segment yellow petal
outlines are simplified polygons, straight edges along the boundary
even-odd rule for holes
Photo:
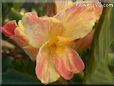
[[[102,12],[102,6],[95,7],[97,6],[92,4],[99,4],[96,2],[91,2],[91,5],[87,6],[81,6],[76,4],[78,3],[76,3],[72,6],[65,10],[65,13],[64,11],[62,15],[62,12],[54,17],[58,18],[58,16],[61,16],[61,18],[59,18],[61,22],[62,22],[65,29],[63,37],[65,37],[69,38],[73,40],[85,37],[92,29],[92,27],[93,27],[95,23],[98,19],[100,16]],[[82,5],[87,2],[85,1],[83,1],[83,4],[81,1],[81,5]],[[89,3],[90,5],[90,2]]]
[[[61,22],[57,19],[52,17],[53,18],[50,18],[49,31],[49,35],[50,33],[51,38],[53,38],[57,36],[61,36],[63,34],[64,28]]]
[[[50,40],[43,45],[42,46],[39,50],[38,56],[37,57],[37,61],[36,72],[37,76],[42,82],[43,83],[47,83],[45,84],[56,81],[60,77],[59,74],[63,77],[63,78],[68,80],[72,78],[74,73],[81,73],[79,72],[83,71],[84,67],[84,64],[80,57],[74,50],[67,46],[63,44],[64,45],[60,45],[60,43],[58,47],[58,40],[54,39],[56,40],[53,42],[50,42],[54,40]],[[51,43],[53,43],[50,46],[48,45]]]
[[[60,77],[55,68],[54,63],[53,65],[52,54],[48,52],[50,52],[50,51],[48,47],[47,46],[48,41],[46,44],[42,45],[42,46],[39,50],[39,52],[37,56],[36,63],[37,64],[36,67],[36,74],[39,80],[41,80],[42,83],[47,84],[55,81],[59,79],[59,77]]]
[[[66,45],[63,49],[62,47],[62,50],[58,49],[60,50],[56,53],[55,60],[55,62],[56,68],[59,73],[63,78],[68,80],[72,78],[74,73],[79,73],[83,71],[85,66],[84,65],[84,64],[80,57],[76,51],[67,46]]]
[[[22,24],[21,25],[21,21],[20,20],[18,24],[19,28],[18,26],[15,30],[15,34],[13,37],[12,35],[12,39],[16,41],[19,46],[22,47],[22,48],[30,58],[33,62],[34,61],[36,60],[36,56],[38,52],[38,49],[33,47],[28,44],[28,39],[25,33],[24,32],[24,28]],[[26,46],[26,47],[25,48],[25,46]]]
[[[49,26],[49,18],[43,17],[45,18],[39,18],[36,13],[32,12],[28,13],[25,13],[25,14],[22,19],[22,23],[25,29],[25,33],[26,33],[29,40],[29,42],[31,45],[32,46],[36,48],[39,48],[42,44],[48,40],[49,36],[48,32]]]
[[[18,25],[20,28],[20,30],[24,32],[24,27],[22,23],[22,20],[19,20]]]
[[[20,27],[17,27],[15,30],[15,36],[14,34],[15,39],[20,41],[22,45],[23,44],[24,45],[25,44],[29,41],[28,40],[27,36]]]

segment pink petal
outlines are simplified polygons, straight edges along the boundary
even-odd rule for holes
[[[91,44],[93,39],[94,34],[94,30],[92,30],[87,36],[81,39],[76,40],[74,44],[75,49],[79,52],[89,47],[90,47]]]
[[[74,50],[70,48],[66,47],[61,53],[57,54],[55,62],[56,68],[60,75],[66,79],[71,79],[73,75],[73,73],[79,73],[84,70],[84,64],[80,57],[75,51],[76,50]]]
[[[48,73],[47,69],[46,65],[47,67],[47,61],[45,59],[41,59],[40,61],[39,59],[39,63],[37,63],[36,69],[36,73],[37,77],[41,80],[42,83],[48,83],[48,76],[49,78],[47,71]]]
[[[85,67],[83,62],[78,54],[75,50],[71,50],[69,53],[69,59],[71,66],[71,71],[75,73],[79,73],[83,71]]]
[[[56,60],[56,64],[55,62],[56,66],[55,64],[57,70],[62,77],[67,80],[70,80],[73,76],[73,74],[70,70],[66,69],[70,66],[65,64],[63,58],[62,60],[62,56],[61,58],[57,58]],[[68,67],[67,68],[67,66],[68,66]]]
[[[32,12],[28,12],[30,13],[27,13],[23,16],[22,21],[22,23],[25,29],[25,33],[26,33],[29,40],[29,42],[31,45],[32,46],[36,48],[39,48],[43,43],[49,39],[48,28],[49,30],[49,18],[47,17],[38,17],[36,13]]]
[[[28,39],[26,35],[21,29],[21,27],[18,27],[15,21],[11,21],[7,23],[2,27],[1,28],[1,29],[5,35],[10,36],[11,39],[15,41],[16,41],[17,44],[21,47],[23,48],[21,49],[25,49],[24,50],[31,59],[32,60],[34,61],[36,58],[37,52],[38,54],[38,49],[34,48],[28,44]],[[30,47],[25,47],[25,46],[29,46]]]
[[[37,17],[37,14],[33,13],[26,13],[24,17],[22,18],[22,22],[25,29],[25,33],[26,33],[29,40],[29,42],[31,45],[32,46],[36,48],[38,48],[44,43],[48,40],[51,38],[49,37],[53,38],[57,36],[59,36],[63,34],[63,32],[64,28],[62,24],[58,19],[51,17],[45,17],[47,16],[43,17]]]
[[[1,25],[0,28],[0,32],[2,32],[3,27]]]
[[[55,16],[54,17],[60,20],[62,22],[65,29],[63,36],[71,39],[74,40],[85,37],[89,32],[91,32],[92,29],[95,23],[96,22],[97,22],[102,12],[102,5],[100,4],[101,5],[96,7],[96,4],[98,4],[98,1],[96,2],[93,1],[90,6],[81,6],[76,4],[78,3],[76,3],[64,11],[60,13]],[[83,5],[88,2],[84,1],[83,2],[81,5]],[[60,17],[58,18],[58,16],[61,16],[61,19]]]
[[[11,22],[7,22],[2,28],[3,33],[7,36],[11,36],[15,34],[14,31],[15,30],[17,26],[15,21],[9,21]]]
[[[16,27],[15,32],[14,30],[14,35],[10,37],[12,40],[16,41],[17,44],[25,51],[28,56],[29,54],[30,59],[33,61],[37,60],[36,59],[36,56],[38,52],[38,49],[33,47],[28,44],[28,39],[26,35],[23,31],[21,27]]]
[[[26,35],[21,29],[22,28],[18,27],[15,29],[15,35],[11,36],[10,38],[15,41],[16,41],[16,42],[25,52],[30,58],[33,62],[34,61],[36,60],[36,56],[38,52],[39,49],[37,48],[32,47],[28,42],[28,39]]]
[[[41,80],[42,83],[47,84],[55,81],[59,79],[60,76],[59,75],[57,72],[53,63],[53,62],[52,58],[53,60],[52,54],[48,53],[50,52],[49,48],[47,48],[47,44],[44,44],[39,50],[39,52],[37,56],[36,63],[37,64],[36,67],[36,74],[39,80]]]
[[[19,41],[20,41],[21,44],[25,45],[28,41],[28,39],[26,35],[21,29],[21,27],[17,27],[14,32],[16,34],[12,37],[15,39]]]

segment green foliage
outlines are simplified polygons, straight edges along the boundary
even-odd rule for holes
[[[111,23],[114,22],[114,18],[112,14],[114,14],[114,9],[113,7],[111,8],[104,8],[103,13],[99,22],[96,28],[97,28],[95,34],[94,40],[92,46],[91,50],[92,49],[90,60],[87,67],[84,80],[84,83],[89,84],[114,84],[114,78],[113,74],[114,72],[112,73],[109,68],[109,61],[110,55],[109,57],[110,50],[110,46],[112,42],[113,39],[112,34],[113,34],[112,32],[114,25],[114,24]]]
[[[2,76],[3,78],[2,77],[3,81],[2,84],[38,84],[38,83],[37,79],[35,79],[31,76],[25,73],[17,71],[13,69],[11,69],[7,70],[6,72],[4,72]]]

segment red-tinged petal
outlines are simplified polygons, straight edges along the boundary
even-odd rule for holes
[[[73,77],[73,73],[69,70],[68,69],[69,65],[65,64],[64,59],[63,61],[62,57],[58,58],[56,58],[56,63],[55,64],[56,68],[59,73],[64,79],[69,80]],[[68,63],[68,62],[67,61],[67,63]]]
[[[35,48],[28,44],[28,43],[27,39],[22,40],[24,39],[22,38],[20,38],[18,33],[18,36],[15,36],[15,35],[10,38],[15,41],[16,41],[16,42],[25,52],[30,58],[33,62],[34,61],[36,60],[36,55],[37,57],[38,51],[40,49],[36,48]]]
[[[37,16],[37,14],[33,12],[28,12],[30,13],[25,13],[24,17],[22,19],[22,23],[25,29],[25,33],[26,33],[29,40],[29,42],[31,45],[32,46],[38,48],[45,42],[48,40],[49,36],[48,32],[49,26],[49,18],[47,17],[41,17],[41,18]]]
[[[74,44],[74,46],[77,52],[78,51],[79,52],[87,48],[91,45],[93,38],[94,34],[94,30],[92,30],[87,36],[81,39],[76,40]]]
[[[34,60],[35,62],[37,54],[39,49],[37,48],[35,48],[29,45],[28,43],[28,39],[26,35],[23,31],[24,28],[20,27],[17,27],[14,32],[15,32],[15,35],[11,36],[10,38],[14,40],[14,42],[15,40],[17,44],[21,47],[22,47],[22,48],[30,58],[33,62]]]
[[[21,30],[21,27],[17,27],[14,32],[16,34],[12,37],[16,37],[14,38],[18,40],[22,43],[21,44],[25,45],[24,44],[28,43],[28,39],[26,34]]]
[[[3,27],[0,26],[0,32],[2,32]]]
[[[15,21],[12,21],[8,22],[4,25],[2,29],[3,33],[7,36],[11,36],[15,34],[14,31],[15,30],[17,26]]]
[[[99,4],[96,2],[91,2],[91,4],[89,3],[91,5],[87,6],[80,6],[86,3],[87,4],[86,0],[85,2],[84,0],[82,4],[81,2],[79,6],[76,2],[75,4],[64,11],[56,15],[55,17],[58,18],[58,16],[61,16],[61,19],[59,18],[61,22],[62,22],[65,29],[63,36],[69,38],[73,40],[85,37],[89,32],[91,32],[92,29],[95,23],[99,18],[102,12],[102,6],[97,6],[96,8],[96,4]]]
[[[28,39],[26,35],[21,29],[20,27],[16,27],[16,29],[14,31],[14,35],[9,37],[11,38],[11,39],[17,42],[17,44],[21,46],[22,47],[28,44]]]
[[[25,33],[24,34],[24,29],[22,25],[21,26],[21,22],[20,22],[18,27],[15,21],[11,21],[7,23],[2,27],[1,26],[1,31],[2,29],[3,33],[5,33],[5,35],[10,36],[11,39],[15,41],[16,41],[17,44],[21,47],[23,48],[21,49],[25,49],[24,50],[31,59],[31,60],[35,61],[36,60],[36,56],[38,52],[38,49],[37,49],[33,47],[28,44],[28,39]],[[11,32],[8,32],[9,31]]]
[[[71,50],[69,54],[69,59],[71,66],[71,71],[75,73],[79,73],[83,71],[85,67],[85,66],[83,62],[78,54],[75,50]]]
[[[60,53],[57,53],[55,61],[56,68],[60,75],[66,79],[71,79],[73,75],[73,73],[79,73],[84,70],[84,64],[80,57],[73,49],[66,47],[63,49],[61,50],[63,51],[57,51]]]
[[[49,53],[50,51],[50,50],[47,46],[47,44],[46,44],[42,45],[42,46],[39,50],[39,52],[37,56],[36,63],[37,64],[36,67],[36,74],[39,80],[41,80],[42,83],[47,84],[55,81],[59,79],[60,76],[59,75],[57,72],[53,63],[52,56],[53,55]]]

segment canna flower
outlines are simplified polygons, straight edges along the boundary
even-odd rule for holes
[[[62,77],[67,80],[70,80],[73,76],[75,74],[79,73],[83,71],[85,67],[83,62],[81,58],[77,52],[89,46],[91,42],[93,36],[93,32],[92,29],[94,25],[98,20],[102,12],[102,6],[97,6],[92,4],[94,4],[100,3],[97,1],[91,1],[91,5],[84,7],[82,7],[78,5],[75,5],[78,3],[73,3],[69,0],[66,0],[66,2],[61,2],[60,1],[61,5],[57,5],[60,3],[56,2],[57,9],[57,13],[55,16],[51,17],[43,16],[45,17],[38,17],[36,13],[34,12],[29,12],[24,14],[23,18],[19,21],[18,25],[13,25],[9,24],[13,27],[7,27],[7,24],[3,26],[3,32],[9,36],[10,37],[14,39],[18,42],[22,44],[26,47],[26,46],[30,46],[32,47],[24,51],[28,50],[27,52],[33,49],[36,52],[34,56],[36,61],[36,74],[38,78],[42,83],[47,84],[55,81]],[[87,2],[83,1],[83,4]],[[10,32],[10,29],[7,28],[12,28]],[[31,52],[28,53],[31,54]]]

